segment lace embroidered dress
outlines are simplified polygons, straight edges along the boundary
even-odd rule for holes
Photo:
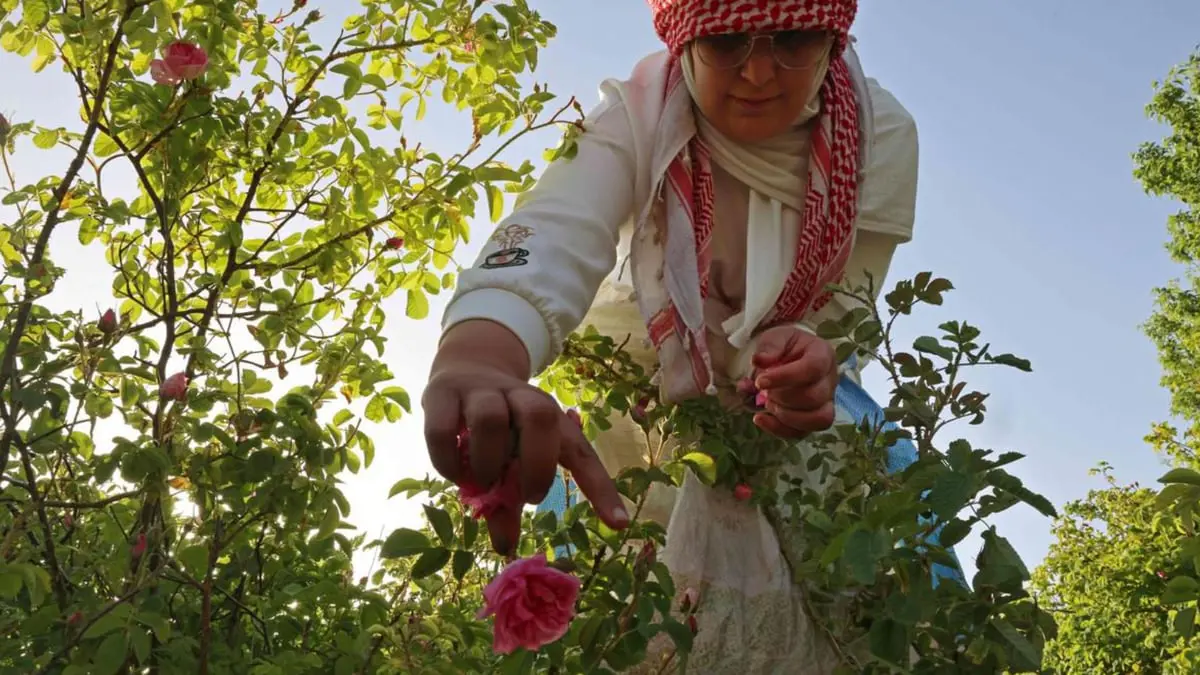
[[[735,500],[727,491],[710,489],[689,473],[680,489],[655,486],[640,516],[659,522],[668,528],[666,548],[659,555],[670,569],[677,589],[695,588],[701,597],[696,614],[699,629],[688,663],[688,673],[747,675],[797,673],[830,674],[838,664],[831,645],[804,613],[802,589],[793,583],[776,532],[757,508]],[[704,309],[718,387],[734,405],[733,384],[749,370],[726,340],[720,324],[741,309],[745,288],[746,231],[745,210],[747,188],[721,169],[714,166],[717,211],[712,246],[711,292]],[[633,288],[612,279],[605,283],[585,322],[619,341],[632,332],[631,346],[644,336],[644,324],[629,296]],[[653,458],[640,428],[623,416],[597,438],[594,445],[609,472],[614,475],[624,468],[669,458],[674,449],[667,443],[660,457]],[[651,646],[651,655],[637,672],[656,672],[661,660],[654,653],[670,646],[664,638]],[[655,365],[654,351],[635,346],[630,354],[650,371]],[[804,474],[803,465],[792,470]]]

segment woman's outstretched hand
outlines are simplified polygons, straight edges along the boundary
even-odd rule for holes
[[[834,396],[838,380],[837,364],[833,347],[825,340],[795,326],[780,326],[766,330],[760,338],[752,362],[756,372],[754,385],[761,391],[767,392],[766,411],[755,416],[755,422],[766,431],[782,437],[797,438],[830,428],[835,420]]]
[[[528,504],[538,504],[550,489],[559,465],[570,471],[574,481],[605,523],[616,530],[627,526],[629,519],[615,485],[577,423],[546,393],[529,384],[525,376],[529,371],[528,355],[521,341],[508,329],[488,320],[465,321],[448,332],[439,348],[422,398],[427,446],[434,468],[449,481],[461,484],[468,476],[484,490],[497,483],[515,461],[521,498]],[[488,528],[494,550],[505,555],[511,552],[519,539],[521,510],[501,509],[488,518]],[[468,462],[463,462],[458,450],[458,436],[464,427],[469,431]]]

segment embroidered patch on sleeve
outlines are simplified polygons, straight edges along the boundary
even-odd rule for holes
[[[534,231],[531,227],[514,223],[498,229],[491,235],[490,240],[495,243],[502,249],[513,249],[519,246],[534,235]]]
[[[498,269],[522,266],[528,264],[529,250],[517,247],[512,247],[497,251],[485,257],[484,262],[479,266],[485,269]]]

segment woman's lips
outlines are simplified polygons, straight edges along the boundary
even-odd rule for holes
[[[754,112],[758,112],[764,110],[777,101],[779,97],[757,98],[744,98],[736,96],[731,97],[737,105],[747,111]]]

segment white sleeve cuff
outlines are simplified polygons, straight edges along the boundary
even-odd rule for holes
[[[464,321],[476,319],[491,320],[504,326],[514,333],[524,345],[528,353],[532,370],[529,376],[539,372],[547,366],[550,353],[550,334],[542,315],[529,301],[509,291],[497,288],[481,288],[466,292],[457,298],[447,307],[443,316],[443,334],[455,325]]]

